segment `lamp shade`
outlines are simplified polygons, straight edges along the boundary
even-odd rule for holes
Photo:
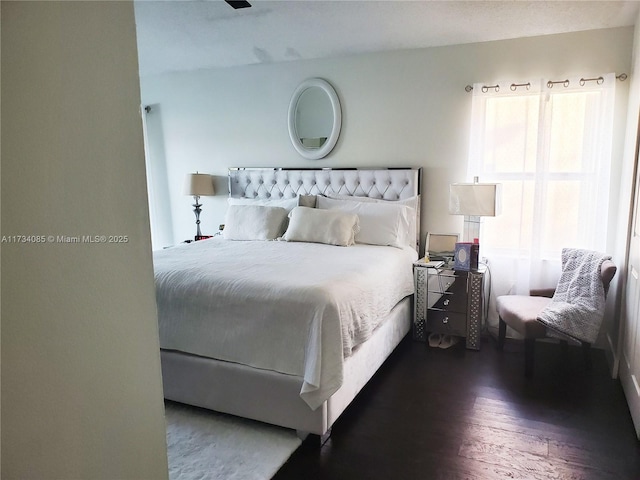
[[[194,173],[186,175],[184,181],[183,194],[194,196],[209,196],[214,195],[215,191],[214,191],[212,175],[207,174]]]
[[[474,216],[495,216],[500,214],[501,208],[501,184],[485,183],[457,183],[450,185],[449,212],[451,214]]]

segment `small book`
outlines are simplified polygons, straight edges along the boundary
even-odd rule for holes
[[[443,266],[445,262],[443,261],[434,260],[426,262],[425,263],[424,258],[420,259],[416,263],[422,266],[426,266],[428,268],[439,268]]]
[[[432,261],[428,262],[425,262],[426,267],[429,268],[439,268],[443,266],[445,262],[443,261]]]

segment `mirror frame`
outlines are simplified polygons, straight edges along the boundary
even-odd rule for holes
[[[341,130],[341,108],[339,99],[333,87],[325,80],[318,78],[312,78],[304,81],[297,87],[293,94],[289,105],[288,116],[288,124],[289,134],[292,144],[299,154],[308,159],[316,160],[326,157],[332,150],[336,144]],[[328,97],[331,103],[333,114],[333,123],[331,132],[325,143],[319,149],[312,149],[304,147],[301,142],[297,133],[296,122],[296,112],[298,103],[303,93],[308,89],[313,87],[317,87],[323,90]]]

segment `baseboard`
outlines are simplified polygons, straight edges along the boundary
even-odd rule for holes
[[[640,389],[634,376],[630,370],[629,365],[626,358],[621,358],[619,366],[619,377],[633,422],[637,438],[640,440]]]

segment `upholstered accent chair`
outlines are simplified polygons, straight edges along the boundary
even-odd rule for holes
[[[556,288],[549,289],[535,289],[530,291],[530,295],[506,295],[497,297],[497,308],[499,319],[498,349],[502,351],[505,340],[507,325],[524,337],[525,353],[525,377],[533,376],[534,365],[535,343],[536,339],[547,337],[547,327],[537,320],[538,316],[549,304]],[[615,264],[610,260],[606,260],[601,264],[600,275],[606,296],[611,281],[617,270]],[[590,343],[581,342],[587,368],[591,367]],[[560,340],[561,348],[567,348],[567,340]]]

